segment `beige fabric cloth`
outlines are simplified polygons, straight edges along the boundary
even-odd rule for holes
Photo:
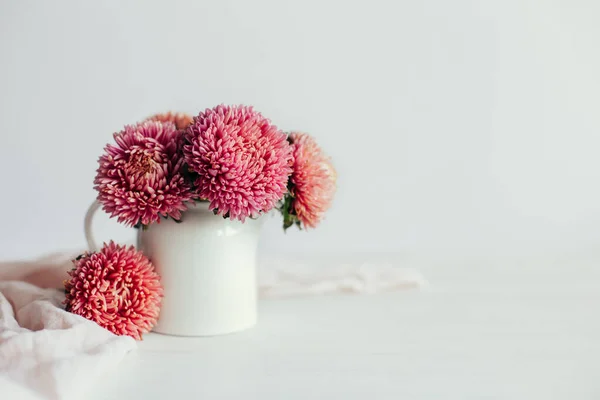
[[[0,398],[8,400],[78,400],[84,398],[85,393],[104,372],[115,367],[127,353],[136,347],[135,341],[128,337],[119,337],[80,316],[65,312],[61,304],[64,298],[64,292],[61,288],[67,271],[72,268],[72,255],[56,254],[36,261],[0,263]],[[305,295],[319,295],[338,292],[351,293],[370,293],[414,287],[421,287],[426,283],[416,271],[409,269],[401,269],[388,265],[353,264],[323,265],[275,260],[263,260],[259,269],[259,293],[262,298],[268,298]]]
[[[8,400],[33,400],[46,399],[57,400],[82,399],[86,391],[103,372],[115,367],[128,352],[137,346],[133,338],[117,336],[80,316],[64,311],[61,304],[64,299],[64,290],[53,289],[61,286],[71,265],[69,256],[57,255],[31,262],[0,263],[0,303],[0,398]]]

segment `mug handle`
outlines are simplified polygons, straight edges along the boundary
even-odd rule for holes
[[[84,223],[84,229],[86,241],[87,241],[88,249],[91,252],[96,252],[99,250],[94,237],[92,228],[92,224],[93,218],[96,212],[101,206],[101,205],[96,199],[90,206],[87,211],[85,216]]]

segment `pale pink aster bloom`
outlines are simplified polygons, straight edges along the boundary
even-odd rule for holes
[[[132,126],[126,126],[124,130],[114,135],[116,145],[110,144],[106,146],[105,152],[99,159],[99,166],[94,183],[104,210],[113,217],[117,217],[118,221],[130,226],[140,224],[147,225],[153,222],[160,222],[160,216],[169,216],[177,220],[181,218],[181,212],[187,209],[185,202],[191,199],[192,195],[190,185],[183,177],[184,162],[181,151],[182,144],[182,132],[178,131],[173,123],[167,122],[146,121]]]
[[[159,277],[150,261],[133,247],[120,246],[111,241],[98,252],[84,254],[73,261],[75,267],[68,273],[71,278],[64,282],[66,293],[65,305],[67,311],[80,315],[117,335],[127,335],[141,341],[143,333],[149,332],[156,323],[159,315],[163,290]]]
[[[215,210],[218,214],[243,221],[248,217],[256,217],[274,207],[287,191],[286,185],[291,171],[290,165],[292,160],[291,149],[285,134],[259,113],[246,106],[231,106],[219,105],[198,115],[185,132],[186,142],[184,149],[185,159],[191,170],[198,174],[195,182],[198,198],[209,200],[211,209]]]
[[[294,158],[293,170],[290,180],[291,209],[287,211],[296,217],[299,222],[305,227],[315,228],[319,223],[330,206],[336,191],[337,174],[329,158],[324,153],[312,137],[305,133],[293,132],[287,137],[292,145]]]
[[[170,122],[174,123],[177,129],[180,130],[187,128],[193,121],[193,117],[191,115],[184,113],[180,113],[169,112],[163,113],[153,115],[146,120],[165,122]]]

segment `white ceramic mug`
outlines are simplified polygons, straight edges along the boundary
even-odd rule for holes
[[[160,276],[164,291],[159,320],[153,330],[160,333],[187,336],[203,336],[224,334],[243,330],[256,324],[257,316],[256,253],[263,219],[248,219],[243,223],[214,215],[206,203],[198,203],[183,213],[181,222],[165,219],[138,230],[137,247],[151,260]],[[92,228],[93,215],[101,207],[97,201],[90,206],[85,218],[85,233],[90,251],[98,251]]]

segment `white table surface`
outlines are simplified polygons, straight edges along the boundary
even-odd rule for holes
[[[480,265],[441,264],[423,269],[432,287],[427,290],[356,296],[348,295],[261,301],[260,320],[256,328],[242,333],[212,338],[181,338],[149,334],[134,352],[130,353],[117,369],[104,377],[94,389],[91,399],[286,399],[528,399],[600,399],[600,263],[579,261],[571,267],[567,259],[544,264],[484,263]]]

